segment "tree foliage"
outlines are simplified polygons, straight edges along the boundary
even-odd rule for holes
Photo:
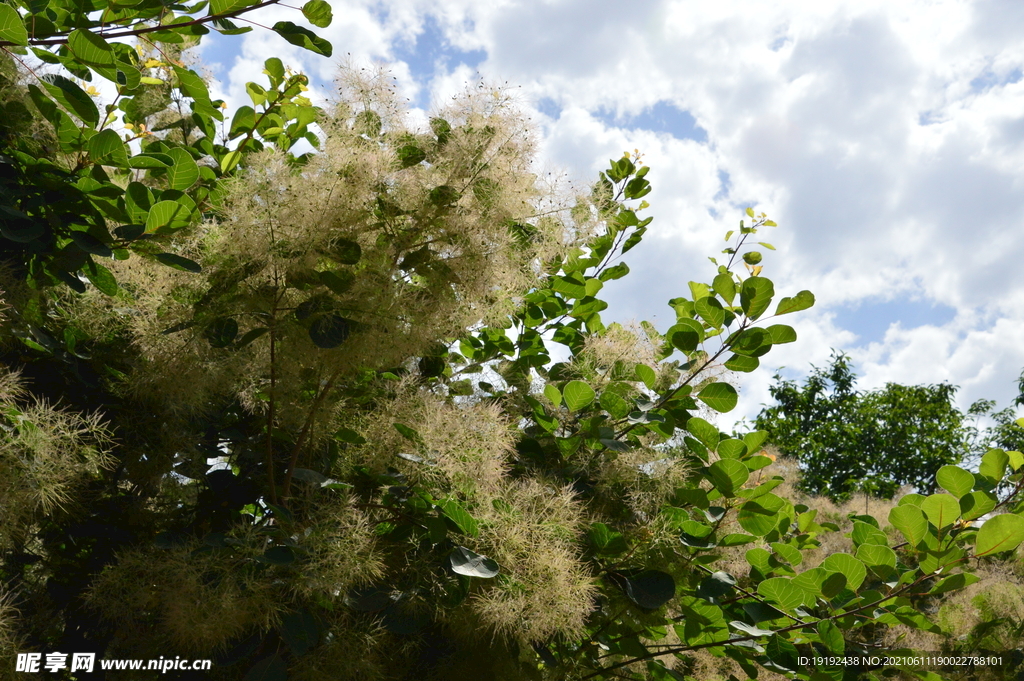
[[[174,46],[199,37],[208,23],[226,33],[253,3],[87,5],[54,3],[0,5],[0,48],[18,62],[26,46],[79,80],[96,73],[119,87],[118,101],[102,117],[91,96],[68,76],[6,69],[3,211],[5,313],[0,376],[0,509],[0,656],[26,651],[96,651],[101,658],[212,657],[214,679],[688,678],[699,654],[712,654],[754,677],[761,668],[799,679],[841,679],[852,667],[800,664],[799,655],[871,652],[889,625],[934,631],[920,604],[973,582],[972,568],[1012,553],[1024,538],[1020,452],[992,450],[975,474],[948,465],[937,473],[943,493],[906,496],[887,518],[844,518],[849,548],[810,566],[810,557],[841,526],[774,492],[785,481],[764,475],[766,430],[726,437],[711,420],[738,402],[729,371],[751,372],[775,345],[797,341],[794,329],[776,319],[814,304],[808,290],[778,297],[751,242],[773,222],[749,208],[710,277],[671,301],[673,326],[604,324],[602,289],[630,272],[622,258],[648,230],[648,169],[634,153],[612,161],[591,191],[574,195],[544,187],[532,173],[531,133],[500,88],[475,87],[420,128],[410,123],[387,78],[349,72],[334,107],[316,110],[301,94],[306,79],[267,59],[265,84],[248,84],[253,104],[223,118],[198,75],[182,66]],[[286,21],[273,27],[288,40],[325,54],[323,39]],[[330,21],[329,5],[313,0],[303,10],[316,27]],[[136,48],[109,41],[130,34],[154,45]],[[304,138],[317,153],[293,153]]]
[[[953,404],[956,387],[948,384],[909,386],[890,383],[883,389],[872,391],[855,391],[856,378],[846,354],[834,353],[829,367],[814,368],[801,386],[777,376],[770,390],[776,403],[762,410],[756,420],[756,427],[767,431],[771,442],[801,463],[803,489],[814,494],[841,499],[857,490],[890,499],[904,485],[911,485],[923,492],[935,491],[935,474],[943,465],[959,463],[968,457],[973,447],[968,417]]]

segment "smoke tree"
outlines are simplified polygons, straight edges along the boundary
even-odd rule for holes
[[[949,465],[937,471],[937,494],[905,496],[886,518],[847,517],[849,549],[808,565],[825,535],[842,531],[806,505],[773,494],[783,479],[766,475],[765,431],[727,437],[712,422],[738,402],[728,372],[754,372],[765,354],[797,336],[780,318],[814,304],[808,290],[777,295],[751,242],[773,222],[750,208],[709,277],[670,302],[676,321],[667,329],[604,323],[601,290],[630,272],[623,260],[648,230],[648,170],[634,153],[613,161],[591,190],[578,193],[544,185],[534,173],[532,133],[504,91],[480,84],[417,127],[387,79],[373,72],[345,73],[336,104],[318,110],[302,94],[307,79],[269,58],[265,83],[248,85],[252,103],[227,117],[173,48],[197,39],[208,23],[226,33],[253,3],[178,5],[0,4],[0,45],[6,54],[2,209],[4,318],[0,391],[0,510],[0,657],[9,676],[17,651],[96,651],[102,658],[213,657],[212,679],[687,678],[702,653],[731,661],[739,673],[821,680],[883,670],[798,659],[873,652],[888,625],[935,630],[920,604],[971,584],[975,566],[1007,557],[1024,539],[1020,452],[989,451],[975,474]],[[102,117],[88,92],[66,75],[27,67],[26,49],[82,80],[94,73],[119,87],[119,99]],[[276,32],[321,54],[330,50],[313,32],[280,22]],[[315,26],[330,21],[329,5],[313,0],[302,9]],[[153,44],[136,48],[109,41],[130,35]],[[303,138],[317,151],[293,153]]]

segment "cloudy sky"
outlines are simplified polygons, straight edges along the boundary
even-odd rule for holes
[[[814,310],[789,317],[801,339],[772,351],[758,372],[744,377],[739,415],[753,416],[765,401],[774,370],[794,379],[827,362],[832,348],[847,351],[855,360],[862,388],[947,381],[960,386],[961,407],[983,397],[1010,404],[1024,360],[1024,5],[1020,0],[754,1],[646,0],[636,3],[602,0],[331,0],[335,23],[319,32],[334,44],[333,60],[300,51],[266,30],[210,40],[201,55],[218,79],[215,91],[234,105],[245,102],[244,82],[260,78],[263,59],[275,55],[328,86],[341,59],[387,62],[414,105],[427,110],[480,75],[493,82],[514,84],[540,130],[544,165],[585,182],[626,150],[640,149],[650,167],[652,228],[643,244],[626,256],[633,274],[604,290],[613,306],[605,316],[615,320],[651,319],[664,329],[674,317],[664,301],[685,292],[689,280],[710,280],[715,270],[706,257],[722,250],[724,231],[736,226],[746,205],[768,213],[780,226],[764,236],[779,249],[766,255],[764,272],[784,294],[808,288],[818,296]],[[296,9],[272,6],[248,17],[262,24],[303,19]]]

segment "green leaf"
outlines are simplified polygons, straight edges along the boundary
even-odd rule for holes
[[[716,488],[726,497],[734,496],[736,490],[740,489],[749,477],[749,471],[743,463],[734,459],[722,459],[712,464],[709,468],[709,478]]]
[[[340,295],[348,291],[351,287],[355,280],[354,274],[346,270],[340,270],[338,271],[324,271],[319,273],[320,282],[336,294]]]
[[[1007,513],[992,517],[983,524],[977,535],[975,549],[975,556],[979,557],[995,553],[1001,553],[1015,549],[1024,539],[1024,517],[1014,514]]]
[[[360,244],[353,240],[342,238],[334,240],[331,244],[330,248],[333,259],[341,264],[350,265],[358,264],[362,256],[362,250]]]
[[[738,395],[735,389],[727,383],[719,382],[709,384],[705,387],[697,394],[697,398],[716,411],[723,413],[730,411],[735,407],[738,401]]]
[[[1001,449],[990,449],[982,458],[979,468],[979,474],[994,483],[997,483],[1002,480],[1009,458],[1005,451]]]
[[[316,619],[308,609],[303,608],[298,612],[283,615],[280,630],[281,636],[289,647],[294,655],[301,656],[317,645],[319,641],[320,629]]]
[[[817,627],[817,632],[822,643],[833,655],[843,655],[845,648],[845,640],[841,629],[832,620],[822,620]]]
[[[552,404],[556,407],[560,406],[562,399],[561,393],[558,388],[551,384],[547,384],[544,389],[544,394]]]
[[[326,57],[332,56],[333,48],[330,42],[318,36],[308,29],[298,26],[290,21],[281,21],[274,24],[272,30],[282,37],[288,42]]]
[[[868,544],[887,545],[888,540],[885,534],[878,529],[875,525],[854,519],[851,537],[856,545]]]
[[[740,297],[741,308],[748,318],[756,321],[768,307],[774,294],[774,287],[772,282],[766,278],[755,276],[744,280],[741,288]]]
[[[713,283],[713,288],[715,292],[725,300],[727,304],[732,305],[736,292],[736,286],[732,274],[728,272],[723,272],[715,276]]]
[[[415,145],[405,145],[397,150],[397,154],[399,158],[401,168],[408,168],[419,164],[426,159],[426,153],[419,147]],[[322,2],[322,0],[313,0],[318,1]]]
[[[667,573],[656,570],[646,570],[634,576],[623,578],[619,578],[623,583],[621,587],[629,599],[641,608],[648,610],[654,610],[662,606],[675,596],[675,582],[672,576]]]
[[[682,318],[666,332],[666,336],[674,347],[687,354],[693,352],[704,339],[704,329],[696,320]]]
[[[101,292],[108,296],[115,296],[118,290],[118,286],[115,278],[109,270],[101,265],[90,260],[83,269],[90,282]]]
[[[636,364],[634,371],[635,374],[649,389],[653,389],[656,383],[657,377],[655,371],[649,366],[642,364]]]
[[[315,320],[310,326],[308,334],[313,343],[318,347],[324,349],[333,349],[342,344],[350,335],[351,327],[350,321],[334,313],[329,313]]]
[[[236,320],[231,317],[219,317],[212,322],[204,331],[204,336],[208,341],[211,347],[216,348],[225,348],[231,344],[237,336],[239,328]]]
[[[211,0],[210,5],[210,15],[223,15],[231,13],[244,8],[250,4],[252,0]]]
[[[785,611],[791,611],[802,604],[804,599],[803,591],[793,583],[792,579],[781,577],[773,577],[760,582],[757,587],[758,594],[775,603]]]
[[[393,427],[405,438],[415,443],[419,443],[421,440],[419,433],[414,429],[404,424],[398,423],[393,423]]]
[[[708,296],[695,301],[694,308],[695,312],[709,325],[713,328],[717,329],[723,326],[725,318],[725,312],[720,302],[716,298]]]
[[[767,327],[765,331],[770,335],[772,343],[778,345],[797,341],[797,335],[795,330],[789,326],[780,324],[776,324]]]
[[[145,224],[145,232],[150,235],[163,227],[169,226],[172,222],[182,219],[186,211],[184,206],[176,201],[165,200],[160,201],[153,205],[148,212]]]
[[[928,522],[920,508],[909,505],[892,507],[888,515],[889,522],[901,532],[912,547],[917,545],[928,533]]]
[[[613,418],[618,419],[625,418],[632,410],[632,406],[619,394],[611,390],[605,390],[602,394],[599,402],[602,408],[610,414]]]
[[[929,594],[933,596],[952,591],[962,589],[981,580],[977,575],[969,573],[958,573],[947,577],[930,590]]]
[[[175,147],[167,151],[167,155],[173,159],[173,165],[167,171],[168,188],[176,190],[183,191],[189,188],[199,180],[199,167],[193,157],[184,149]]]
[[[21,16],[12,6],[0,2],[0,40],[7,41],[15,45],[24,46],[28,44],[28,34]]]
[[[956,466],[951,465],[947,465],[940,468],[936,475],[936,481],[941,487],[958,499],[962,497],[973,489],[975,481],[974,475]]]
[[[117,133],[109,129],[98,133],[91,138],[87,144],[90,160],[97,164],[113,166],[124,168],[128,166],[128,156],[126,146]]]
[[[756,357],[750,357],[737,354],[733,354],[724,364],[725,368],[733,371],[749,373],[755,370],[759,367],[759,359]]]
[[[67,78],[54,74],[47,74],[42,76],[41,80],[48,93],[67,110],[77,116],[84,123],[89,126],[96,126],[99,121],[99,112],[91,97],[75,83]]]
[[[450,498],[438,501],[438,505],[441,509],[445,516],[452,520],[458,527],[462,533],[468,536],[475,537],[479,535],[478,523],[464,508],[457,500]]]
[[[587,295],[585,282],[581,279],[574,276],[569,275],[565,276],[558,276],[552,277],[551,289],[562,294],[568,298],[583,298]]]
[[[197,273],[202,271],[201,265],[189,259],[175,254],[167,253],[160,253],[153,256],[161,263],[175,269]]]
[[[607,555],[619,555],[629,549],[622,534],[608,527],[606,524],[597,522],[591,525],[588,531],[588,537],[598,552]]]
[[[979,491],[975,491],[960,498],[960,503],[961,517],[965,520],[974,520],[988,513],[995,508],[997,501],[996,496],[990,492]]]
[[[179,89],[187,96],[193,99],[195,112],[213,117],[217,120],[223,120],[223,115],[220,110],[213,106],[206,83],[202,79],[199,75],[192,71],[178,66],[172,66],[178,81]]]
[[[78,61],[93,67],[112,67],[116,64],[113,50],[104,38],[85,29],[76,29],[69,34],[68,41],[68,46]]]
[[[332,23],[332,10],[330,4],[322,0],[310,0],[302,7],[302,13],[309,22],[320,28],[326,28]]]
[[[691,417],[686,423],[686,428],[692,435],[709,449],[713,450],[717,448],[720,438],[718,428],[709,422],[699,417]]]
[[[856,558],[868,566],[884,566],[895,567],[897,559],[895,552],[890,547],[874,544],[865,544],[858,547],[856,554]]]
[[[170,167],[173,163],[173,159],[169,156],[165,154],[155,153],[148,153],[146,154],[138,154],[130,158],[128,163],[129,167],[137,169],[157,169]]]
[[[562,391],[565,403],[567,408],[572,411],[578,411],[586,407],[592,403],[596,396],[595,391],[587,383],[577,380],[568,382]]]
[[[847,553],[835,553],[830,555],[822,562],[821,566],[827,570],[843,574],[846,578],[848,588],[855,591],[860,587],[867,574],[866,566],[859,560],[852,555]]]
[[[462,546],[457,546],[449,556],[449,561],[451,568],[455,573],[469,577],[492,578],[499,574],[499,567],[497,563],[484,555],[478,554]]]
[[[950,525],[960,517],[960,505],[957,498],[948,494],[939,493],[928,496],[923,502],[920,507],[930,522],[940,530]]]
[[[799,292],[797,295],[791,298],[785,297],[781,299],[775,312],[776,316],[804,310],[812,307],[815,301],[814,295],[809,291],[804,290]]]
[[[767,493],[754,500],[748,500],[740,508],[737,519],[741,527],[749,533],[756,536],[763,537],[777,527],[781,519],[779,512],[785,507],[786,502],[774,494]]]

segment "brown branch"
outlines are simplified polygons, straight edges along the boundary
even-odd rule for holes
[[[315,399],[305,423],[293,448],[289,462],[283,487],[282,500],[287,500],[290,496],[290,489],[293,476],[302,449],[315,421],[316,414],[340,373],[342,369],[337,369],[329,378]]]
[[[264,1],[248,7],[222,14],[210,15],[182,23],[134,28],[117,32],[105,33],[100,32],[95,34],[106,40],[113,38],[137,36],[149,33],[172,30],[179,28],[203,24],[214,21],[237,17],[245,13],[269,6],[278,4],[281,0],[264,0]],[[68,33],[56,38],[49,38],[41,40],[29,39],[28,46],[39,46],[64,45],[68,43]],[[20,47],[22,46],[10,41],[0,41],[0,47]]]
[[[599,669],[583,677],[582,681],[622,668],[634,663],[670,654],[714,647],[719,647],[739,642],[752,641],[762,638],[764,636],[749,635],[703,644],[676,646],[643,655]],[[774,631],[775,635],[815,625],[821,622],[834,620],[838,618],[857,614],[862,611],[874,608],[884,602],[900,595],[924,581],[937,575],[929,573],[897,590],[890,593],[875,601],[856,608],[811,622],[794,624]]]

